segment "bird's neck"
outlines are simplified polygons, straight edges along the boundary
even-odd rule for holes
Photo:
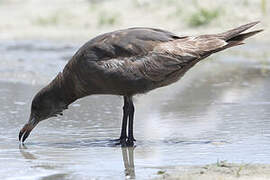
[[[55,99],[64,105],[62,106],[67,108],[69,104],[70,104],[80,98],[77,92],[76,91],[75,85],[72,79],[67,76],[67,77],[64,76],[62,72],[60,72],[55,78],[48,86],[51,92],[52,90],[54,95],[55,95]]]

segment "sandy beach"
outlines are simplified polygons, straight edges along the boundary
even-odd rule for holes
[[[225,3],[221,0],[214,1],[210,0],[205,0],[201,1],[197,0],[192,1],[188,0],[181,1],[175,0],[115,0],[117,1],[109,0],[98,1],[90,0],[66,0],[56,1],[50,0],[46,1],[38,0],[29,0],[25,1],[13,0],[3,0],[0,5],[0,39],[38,39],[72,41],[85,41],[99,34],[113,30],[139,26],[153,27],[165,29],[176,33],[180,35],[194,35],[204,33],[216,33],[253,21],[261,21],[260,27],[266,30],[263,36],[256,36],[255,38],[261,41],[268,41],[269,33],[268,29],[270,24],[270,3],[263,0],[238,0],[240,1],[228,0]]]
[[[270,177],[270,165],[248,164],[242,163],[244,164],[238,164],[226,163],[223,162],[219,163],[201,166],[180,166],[172,168],[161,170],[157,172],[158,176],[155,180],[160,180],[164,179],[169,180],[198,180],[196,179],[205,180],[268,180]]]

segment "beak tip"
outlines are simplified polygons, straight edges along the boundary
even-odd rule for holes
[[[29,124],[25,124],[23,128],[20,130],[19,135],[19,141],[23,144],[26,139],[27,139],[31,132],[34,127],[33,125]]]
[[[20,142],[21,140],[22,134],[23,136],[22,129],[19,133],[18,139],[19,139]]]

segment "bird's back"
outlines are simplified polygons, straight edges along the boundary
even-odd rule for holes
[[[97,61],[102,61],[115,58],[141,56],[145,55],[152,51],[157,44],[164,42],[172,41],[176,39],[182,38],[170,32],[158,29],[148,28],[130,28],[128,29],[120,30],[100,35],[94,38],[83,45],[78,51],[75,55],[76,58],[80,58],[82,56],[88,60]]]

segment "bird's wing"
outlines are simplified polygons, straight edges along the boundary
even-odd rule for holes
[[[101,35],[89,41],[81,47],[75,55],[76,59],[86,59],[92,61],[101,61],[124,57],[142,56],[146,55],[150,52],[161,42],[166,42],[178,39],[184,38],[185,37],[180,37],[170,32],[159,29],[149,28],[145,28],[131,28],[112,32]]]
[[[142,78],[149,80],[153,82],[159,82],[171,80],[163,83],[166,84],[173,82],[177,80],[190,68],[202,59],[210,55],[217,49],[224,47],[227,43],[223,40],[221,40],[214,36],[210,35],[211,36],[186,37],[181,39],[177,39],[172,41],[164,42],[158,44],[147,54],[143,56],[122,57],[112,58],[105,61],[100,61],[96,63],[102,68],[106,69],[106,73],[116,74],[118,76],[122,76],[131,80]]]

